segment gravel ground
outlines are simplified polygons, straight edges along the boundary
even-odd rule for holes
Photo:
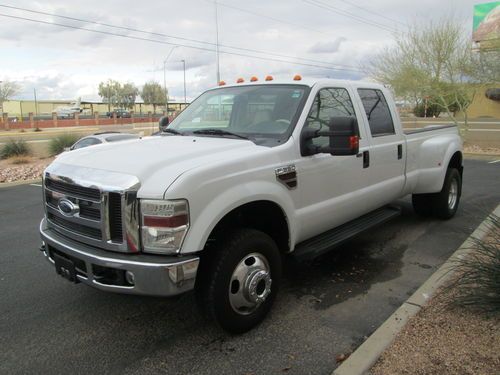
[[[19,157],[17,158],[12,158],[4,160],[0,160],[0,183],[4,183],[41,178],[44,169],[52,162],[54,158],[47,158],[41,159],[30,157]]]
[[[454,299],[456,292],[452,291],[439,292],[416,316],[412,318],[399,334],[393,344],[386,350],[370,372],[373,375],[399,375],[406,374],[425,375],[438,374],[461,375],[481,375],[500,374],[500,315],[488,314],[461,307],[452,307],[446,302]]]

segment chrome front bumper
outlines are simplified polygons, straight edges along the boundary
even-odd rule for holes
[[[132,254],[114,253],[93,247],[70,239],[47,227],[45,217],[40,224],[40,232],[43,243],[42,250],[49,263],[54,264],[52,254],[56,253],[60,256],[73,260],[78,264],[77,271],[77,279],[81,282],[101,290],[129,294],[159,296],[173,296],[193,289],[200,257],[194,256],[160,256],[141,254]],[[134,278],[133,285],[126,283],[114,283],[109,280],[105,280],[97,274],[108,271],[114,274],[124,273],[128,271],[132,273]]]

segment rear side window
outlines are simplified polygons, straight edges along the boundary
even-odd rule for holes
[[[101,142],[100,140],[96,138],[90,137],[91,138],[86,138],[81,140],[74,144],[75,145],[71,148],[74,149],[78,149],[94,145],[100,144]]]
[[[371,133],[373,137],[395,134],[394,126],[391,114],[386,100],[381,90],[373,89],[357,89],[365,110],[366,115],[368,120]]]

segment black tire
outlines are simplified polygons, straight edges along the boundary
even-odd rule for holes
[[[201,307],[210,318],[214,319],[217,324],[226,331],[233,333],[244,333],[257,325],[265,318],[271,307],[278,292],[282,270],[281,255],[273,239],[263,232],[252,229],[239,229],[231,232],[221,241],[217,249],[212,249],[202,257],[196,288],[197,299]],[[270,276],[272,280],[269,294],[260,304],[256,304],[255,309],[243,315],[234,309],[230,300],[230,286],[233,286],[232,281],[233,273],[245,258],[257,253],[263,256],[267,261],[270,271]]]
[[[423,217],[427,217],[432,215],[433,200],[432,194],[413,194],[412,197],[412,203],[414,210],[417,214],[418,215]]]
[[[452,218],[455,214],[458,208],[461,195],[462,185],[462,180],[459,171],[454,168],[447,169],[442,191],[433,195],[433,215],[439,218],[446,220]],[[455,189],[455,199],[451,199],[450,197],[453,193],[453,189]]]

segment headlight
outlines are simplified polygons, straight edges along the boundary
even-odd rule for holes
[[[171,254],[179,252],[188,229],[189,225],[189,209],[187,200],[141,200],[140,204],[141,210],[142,246],[144,252],[164,254]]]

